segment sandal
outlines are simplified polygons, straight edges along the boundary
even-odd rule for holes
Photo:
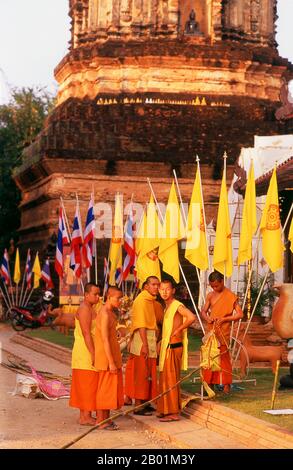
[[[133,412],[134,415],[149,416],[153,415],[152,414],[152,412],[147,410],[148,409],[143,408],[141,409],[140,409],[136,411]]]
[[[114,422],[113,421],[109,423],[104,427],[98,429],[102,430],[107,430],[112,431],[119,430],[119,426]]]
[[[159,418],[159,421],[162,422],[170,422],[179,421],[180,419],[179,417],[171,415],[167,415],[161,418]]]

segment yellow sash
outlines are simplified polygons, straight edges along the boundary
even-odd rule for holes
[[[166,310],[164,316],[162,334],[161,348],[160,352],[159,365],[159,371],[163,371],[167,351],[173,326],[173,320],[176,313],[178,309],[183,304],[175,299],[171,304]],[[187,370],[188,366],[188,347],[187,328],[183,332],[183,351],[181,365],[181,370]]]
[[[151,358],[155,358],[157,357],[156,346],[156,331],[154,330],[146,330],[147,341],[149,350],[149,355],[147,356]],[[130,349],[130,353],[139,356],[141,351],[142,343],[143,345],[142,340],[140,334],[138,330],[136,330],[133,335],[131,342]]]

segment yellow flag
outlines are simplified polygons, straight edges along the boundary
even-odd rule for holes
[[[292,218],[289,231],[288,239],[290,242],[290,249],[293,254],[293,216]]]
[[[254,170],[253,161],[251,161],[250,169],[246,187],[243,210],[242,219],[242,223],[240,237],[238,257],[238,265],[252,259],[252,239],[255,232],[257,228],[256,209],[256,196],[255,185]]]
[[[229,211],[227,191],[226,187],[226,183],[225,172],[223,174],[221,186],[219,206],[218,210],[216,232],[216,236],[214,248],[214,252],[213,263],[214,269],[228,277],[232,276],[233,268],[232,253],[231,230]]]
[[[172,276],[176,283],[179,283],[180,279],[179,270],[179,263],[178,246],[177,241],[181,239],[185,236],[184,228],[177,197],[174,182],[173,182],[170,191],[163,227],[162,232],[162,236],[159,247],[159,258],[163,265],[163,270],[167,273]]]
[[[204,209],[201,188],[200,172],[198,167],[189,207],[187,223],[187,236],[185,256],[192,264],[202,270],[208,269],[209,265],[209,261],[205,227],[204,216]]]
[[[109,285],[115,285],[115,275],[118,268],[122,269],[122,254],[123,232],[123,220],[122,207],[120,199],[121,197],[120,195],[116,195],[115,202],[115,208],[114,221],[112,231],[112,236],[109,257],[111,264],[109,276]]]
[[[19,283],[21,278],[20,264],[19,251],[17,247],[16,254],[14,270],[14,278],[13,278],[15,283],[17,284]]]
[[[37,251],[33,266],[32,271],[34,274],[34,283],[33,288],[35,289],[39,287],[41,275],[41,269],[38,254],[38,252]]]
[[[272,272],[275,272],[283,267],[283,254],[284,248],[282,240],[282,232],[280,220],[279,210],[278,189],[277,184],[276,169],[275,167],[271,178],[264,208],[260,224],[260,228],[262,236],[262,249],[264,258]]]
[[[155,276],[161,279],[160,265],[157,252],[160,241],[162,229],[161,223],[160,223],[154,201],[152,194],[147,209],[147,214],[144,214],[139,235],[139,252],[136,263],[137,276],[140,281],[140,284],[144,282],[148,276]]]

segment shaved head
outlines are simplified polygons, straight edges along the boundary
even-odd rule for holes
[[[121,289],[117,288],[119,287],[117,287],[113,286],[109,287],[107,291],[106,298],[117,295],[119,293],[123,294],[122,293]]]

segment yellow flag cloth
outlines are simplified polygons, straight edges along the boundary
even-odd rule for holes
[[[231,230],[227,193],[226,184],[225,171],[223,174],[221,186],[219,206],[217,218],[216,235],[215,243],[214,248],[214,254],[213,263],[214,269],[228,277],[232,276],[233,268],[232,253]]]
[[[159,258],[163,265],[163,270],[167,273],[172,276],[176,283],[179,283],[180,279],[179,270],[179,263],[178,246],[177,241],[185,237],[184,227],[177,198],[174,182],[173,181],[170,192],[165,216],[159,248]]]
[[[262,249],[264,258],[272,272],[275,272],[283,267],[283,258],[284,246],[282,240],[282,232],[280,220],[279,210],[278,189],[277,184],[276,169],[275,167],[271,178],[264,208],[260,224],[260,228],[262,236]]]
[[[173,327],[173,323],[174,317],[179,307],[184,304],[176,300],[173,300],[169,307],[165,311],[163,321],[162,336],[160,353],[159,362],[159,371],[163,371],[164,366],[165,362],[166,354],[168,354],[168,347]],[[183,332],[183,340],[182,338],[183,346],[183,351],[181,365],[181,370],[187,370],[188,366],[188,345],[187,328]]]
[[[293,216],[292,218],[289,231],[288,239],[290,242],[290,249],[293,254]]]
[[[115,209],[114,220],[109,258],[111,264],[110,268],[109,279],[109,285],[115,285],[115,275],[118,268],[122,269],[122,254],[123,232],[123,218],[121,201],[119,195],[116,195],[115,202]]]
[[[32,271],[34,274],[34,286],[33,284],[34,289],[38,288],[40,283],[41,273],[40,261],[39,260],[38,253],[37,253],[35,258],[34,263],[32,270]]]
[[[251,162],[246,188],[244,202],[242,218],[242,224],[241,228],[239,248],[238,257],[238,265],[243,264],[244,262],[252,259],[252,239],[255,232],[257,228],[256,209],[256,198],[255,183],[253,162]]]
[[[209,265],[209,261],[204,218],[204,208],[202,196],[200,174],[199,168],[198,167],[189,207],[187,223],[187,237],[185,254],[185,258],[189,260],[192,264],[202,270],[208,269]]]
[[[152,195],[147,209],[147,214],[144,214],[141,227],[143,228],[139,232],[139,252],[136,263],[136,268],[137,276],[140,282],[140,286],[149,276],[155,276],[161,279],[160,265],[157,252],[161,236],[162,228],[161,224],[159,220],[155,204]]]
[[[19,283],[21,278],[20,263],[19,251],[17,247],[16,254],[14,270],[14,276],[13,278],[15,283],[17,284]]]
[[[136,329],[140,328],[144,328],[153,330],[157,330],[156,322],[155,307],[154,302],[155,304],[156,297],[152,296],[148,291],[144,290],[137,296],[133,303],[131,314],[131,322],[132,320],[131,329],[132,334]]]

